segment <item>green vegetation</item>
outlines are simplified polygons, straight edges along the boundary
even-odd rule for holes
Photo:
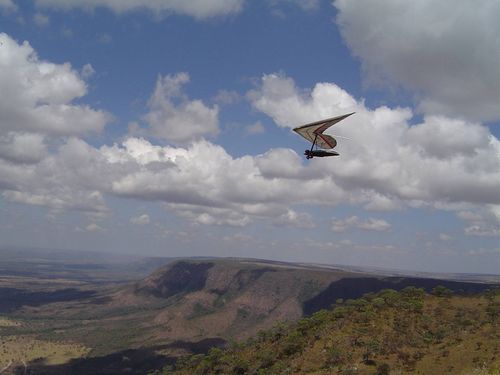
[[[64,363],[74,358],[84,357],[90,350],[81,345],[69,342],[60,342],[39,340],[29,336],[0,336],[0,369],[10,366],[14,367],[34,361],[38,360],[42,360],[47,364],[54,365]]]
[[[17,321],[8,318],[2,317],[0,315],[0,329],[3,327],[16,327],[21,325],[21,323]]]
[[[213,349],[206,355],[198,355],[185,357],[178,361],[176,369],[165,368],[162,374],[299,374],[303,373],[320,374],[402,374],[409,373],[434,374],[500,374],[500,333],[498,329],[498,318],[500,310],[500,294],[498,289],[478,296],[467,296],[453,295],[447,288],[437,287],[429,296],[421,289],[409,287],[399,292],[392,290],[386,290],[355,300],[339,301],[332,310],[322,310],[309,317],[295,322],[277,325],[271,330],[259,332],[257,336],[242,343],[237,343],[225,350]]]
[[[0,372],[7,373],[23,366],[33,372],[56,371],[63,373],[92,373],[105,363],[110,372],[131,371],[142,374],[173,363],[181,356],[177,366],[178,373],[209,373],[263,374],[286,373],[338,373],[395,374],[415,370],[427,374],[438,368],[444,373],[464,368],[479,374],[495,366],[498,347],[493,344],[499,308],[498,295],[493,292],[477,297],[454,296],[447,288],[437,287],[428,295],[413,287],[400,292],[387,290],[355,300],[348,299],[350,295],[361,296],[361,290],[373,290],[374,285],[394,285],[387,280],[339,271],[230,260],[216,261],[207,275],[200,275],[194,261],[173,263],[160,269],[146,279],[127,284],[102,282],[104,275],[94,283],[92,277],[72,279],[41,277],[8,275],[0,277]],[[190,353],[204,353],[211,347],[235,340],[247,340],[249,336],[254,338],[244,342],[232,343],[229,350],[214,349],[207,355],[185,356]],[[299,320],[305,310],[314,311],[335,301],[335,310],[323,310],[306,319]],[[189,287],[178,281],[181,273]],[[197,274],[193,281],[188,279],[191,274]],[[273,326],[280,321],[291,322]],[[353,293],[341,293],[345,288]],[[73,357],[81,360],[68,362]]]

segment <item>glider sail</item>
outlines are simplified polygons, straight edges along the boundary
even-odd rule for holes
[[[333,149],[337,145],[337,141],[333,137],[329,135],[323,134],[323,132],[333,125],[346,118],[353,114],[355,112],[323,120],[307,124],[293,129],[297,133],[318,147],[324,149]]]

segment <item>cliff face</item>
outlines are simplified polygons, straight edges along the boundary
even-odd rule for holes
[[[281,321],[295,320],[325,308],[329,308],[338,299],[358,298],[367,293],[389,288],[399,290],[410,285],[423,288],[428,291],[441,284],[453,290],[479,292],[489,286],[485,284],[462,283],[433,279],[394,277],[378,277],[371,275],[310,267],[287,267],[269,262],[215,260],[213,261],[179,261],[161,268],[144,280],[135,284],[132,293],[135,297],[120,298],[121,301],[137,304],[137,298],[146,298],[147,303],[163,303],[163,307],[157,310],[149,325],[156,327],[152,336],[159,340],[197,340],[209,337],[217,337],[225,339],[242,339],[252,336],[260,330],[269,328]]]
[[[328,308],[338,300],[346,300],[387,288],[399,290],[411,285],[429,290],[440,284],[450,289],[473,292],[489,288],[491,284],[451,282],[426,278],[392,277],[296,264],[254,260],[209,259],[176,261],[160,268],[144,280],[128,284],[109,284],[91,289],[82,287],[79,295],[66,295],[58,290],[54,293],[27,294],[31,301],[15,301],[16,313],[31,324],[28,328],[49,340],[67,340],[78,343],[92,350],[92,358],[79,360],[57,368],[44,365],[42,373],[50,373],[48,367],[56,373],[97,373],[90,370],[77,371],[72,369],[102,368],[104,363],[111,370],[107,373],[121,373],[117,369],[138,369],[135,373],[142,374],[174,361],[176,357],[189,353],[205,352],[212,346],[224,346],[225,341],[246,339],[281,322],[293,322],[324,308]],[[284,353],[292,353],[296,345],[296,334],[284,346]],[[388,299],[388,317],[380,322],[388,321],[397,310]],[[331,327],[324,326],[316,334],[328,333]],[[380,308],[380,300],[372,298],[376,309]],[[348,307],[357,311],[359,303]],[[467,320],[474,321],[473,313]],[[15,331],[13,327],[1,329]],[[315,334],[307,339],[317,339]],[[324,353],[322,345],[318,353]],[[396,319],[394,325],[401,321]]]
[[[151,297],[157,299],[164,299],[170,302],[154,316],[153,323],[163,328],[156,331],[156,336],[161,339],[171,338],[177,340],[187,340],[204,337],[243,338],[255,334],[258,330],[270,327],[278,321],[296,319],[300,318],[303,314],[302,306],[304,301],[322,290],[339,277],[335,272],[313,271],[302,269],[288,269],[261,265],[224,261],[215,262],[179,262],[166,266],[135,286],[134,294],[140,297]]]
[[[138,284],[135,293],[147,296],[150,295],[159,298],[168,298],[178,294],[189,293],[203,289],[207,280],[208,270],[215,265],[212,263],[194,263],[181,261],[165,267],[160,268],[142,282]]]

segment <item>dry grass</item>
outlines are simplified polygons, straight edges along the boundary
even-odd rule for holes
[[[79,358],[85,356],[90,350],[79,344],[64,342],[52,342],[39,340],[29,336],[5,336],[0,338],[0,369],[12,363],[13,367],[36,360],[42,360],[47,364],[55,365],[65,363],[74,358]]]
[[[500,375],[500,334],[496,317],[500,295],[496,295],[493,300],[486,297],[465,297],[461,296],[439,297],[404,291],[399,293],[377,295],[345,304],[335,311],[324,311],[310,318],[286,325],[278,326],[269,332],[264,332],[249,342],[222,352],[211,352],[207,357],[190,357],[186,366],[179,364],[181,374],[211,374],[220,371],[225,372],[271,374],[278,373],[301,374],[355,374],[360,375],[391,374],[407,374]]]
[[[17,321],[8,318],[2,317],[0,315],[0,328],[3,327],[16,327],[21,326],[21,323]]]

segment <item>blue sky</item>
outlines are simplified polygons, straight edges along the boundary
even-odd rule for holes
[[[360,1],[226,0],[200,0],[191,2],[127,0],[33,1],[0,0],[0,165],[0,246],[30,246],[170,256],[236,256],[433,271],[500,273],[500,107],[499,4],[486,0],[479,5],[449,0],[437,6],[431,1],[408,4],[382,0],[375,5]],[[308,144],[290,130],[293,126],[353,111],[357,114],[330,129],[331,134],[350,138],[339,138],[339,158],[304,160],[301,154]]]

